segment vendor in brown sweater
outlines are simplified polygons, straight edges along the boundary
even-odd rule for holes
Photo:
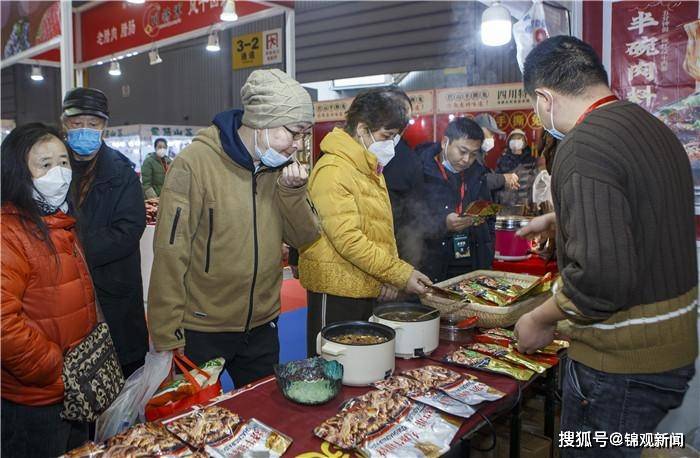
[[[693,364],[698,354],[697,327],[698,280],[694,223],[693,181],[686,151],[668,127],[638,105],[618,100],[607,87],[607,74],[591,46],[570,36],[559,36],[543,41],[527,57],[523,74],[525,87],[546,130],[561,141],[553,164],[552,187],[555,212],[535,219],[521,233],[530,237],[549,231],[556,231],[560,277],[552,298],[520,319],[515,327],[520,350],[530,353],[550,342],[558,323],[572,340],[563,391],[562,431],[600,431],[624,433],[652,433],[668,411],[680,405],[694,372]],[[562,456],[601,456],[598,448],[562,449]],[[607,447],[605,456],[638,456],[642,449]]]

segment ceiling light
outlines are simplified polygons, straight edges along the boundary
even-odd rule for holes
[[[110,65],[110,69],[109,69],[108,73],[113,76],[120,76],[121,74],[120,66],[118,62],[117,61],[113,61]]]
[[[149,64],[152,65],[156,65],[162,63],[162,60],[157,49],[152,49],[154,50],[149,51]]]
[[[99,61],[98,60],[97,65],[102,65],[103,63],[103,61]]]
[[[220,51],[220,47],[218,33],[213,31],[209,36],[208,38],[208,42],[206,48],[207,51],[212,52],[216,52]]]
[[[145,2],[145,0],[127,0],[127,3],[138,4],[144,4]]]
[[[390,85],[394,83],[394,79],[392,75],[388,74],[382,74],[380,75],[375,75],[359,77],[339,79],[333,80],[331,88],[334,90],[341,90],[374,87],[378,87]]]
[[[227,0],[223,8],[220,18],[221,21],[230,22],[237,21],[238,17],[236,13],[235,2],[234,0]]]
[[[41,67],[37,66],[32,66],[30,78],[34,81],[42,81],[45,79],[44,78]]]
[[[500,4],[500,1],[493,1],[490,7],[485,10],[482,15],[481,30],[481,39],[483,44],[489,46],[501,46],[507,44],[511,39],[512,28],[511,17],[509,10]]]

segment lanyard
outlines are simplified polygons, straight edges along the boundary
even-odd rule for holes
[[[618,97],[614,95],[610,95],[596,101],[584,111],[584,113],[577,119],[576,125],[580,124],[590,113],[598,108],[603,105],[612,102],[617,101]]]
[[[456,207],[456,213],[461,216],[462,211],[464,198],[466,193],[466,184],[464,178],[464,172],[461,172],[460,175],[461,180],[460,193],[460,199],[458,204]],[[440,171],[445,181],[449,184],[449,179],[446,170],[442,164],[435,155],[434,159],[437,164]]]

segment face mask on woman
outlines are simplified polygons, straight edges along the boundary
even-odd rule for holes
[[[481,148],[483,152],[487,152],[494,148],[495,144],[495,142],[494,138],[487,138],[483,141],[482,146],[482,148]]]
[[[52,212],[59,208],[65,211],[67,208],[66,201],[72,178],[72,171],[66,167],[56,166],[44,175],[33,180],[34,187],[33,194],[34,201],[49,207]]]
[[[370,136],[374,142],[368,147],[364,145],[364,140],[360,137],[361,140],[366,149],[376,157],[379,164],[384,167],[392,160],[395,155],[395,151],[396,137],[388,140],[380,141],[376,141],[370,131]]]
[[[510,149],[513,151],[519,151],[523,149],[524,147],[524,141],[521,139],[511,139],[509,143]]]
[[[158,148],[156,151],[157,156],[158,158],[162,158],[166,156],[167,152],[167,149],[165,148]]]

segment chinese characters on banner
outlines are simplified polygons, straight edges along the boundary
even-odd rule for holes
[[[82,58],[84,62],[111,56],[135,47],[149,44],[162,39],[209,27],[220,22],[220,16],[225,0],[190,0],[186,1],[150,0],[143,4],[132,4],[121,1],[105,1],[90,9],[83,12],[81,21],[82,49]],[[269,8],[268,6],[248,1],[237,1],[236,6],[238,16],[243,17]]]
[[[636,103],[653,112],[659,108],[673,103],[691,94],[695,88],[695,80],[684,68],[688,38],[684,25],[698,19],[698,1],[633,1],[631,2],[614,2],[612,14],[612,43],[611,56],[613,89],[620,98]]]
[[[449,122],[456,117],[463,116],[474,117],[482,113],[487,113],[493,116],[497,123],[499,128],[507,134],[516,128],[525,131],[529,145],[537,155],[534,146],[538,144],[541,134],[541,122],[534,113],[531,100],[524,90],[522,83],[508,84],[437,90],[437,104],[436,141],[440,141]],[[495,169],[496,163],[506,146],[506,138],[497,136],[495,140],[495,146],[485,158],[487,166]]]

